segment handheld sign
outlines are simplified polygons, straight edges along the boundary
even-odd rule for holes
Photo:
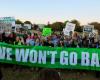
[[[93,32],[94,28],[94,26],[92,25],[85,25],[83,29],[83,32],[88,32],[89,33]]]
[[[42,35],[45,36],[50,36],[52,32],[51,28],[43,28]]]
[[[98,30],[93,30],[90,34],[89,32],[89,37],[97,37],[98,33]]]
[[[71,31],[72,32],[73,32],[75,28],[75,24],[71,23],[67,23],[65,28],[63,29],[64,35],[68,35],[69,37]]]

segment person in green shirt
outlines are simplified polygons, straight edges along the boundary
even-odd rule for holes
[[[22,43],[22,38],[18,37],[16,37],[16,42],[15,40],[14,45],[23,45],[24,43],[23,41]]]

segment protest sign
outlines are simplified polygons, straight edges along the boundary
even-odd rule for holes
[[[95,33],[91,32],[89,35],[89,37],[95,37],[97,35]]]
[[[50,36],[52,32],[51,28],[43,28],[42,35],[45,36]]]
[[[12,45],[4,43],[0,43],[0,62],[2,63],[6,63],[19,65],[23,65],[33,67],[51,68],[59,68],[76,69],[93,70],[95,70],[100,71],[100,49],[96,49],[92,48],[93,49],[85,48],[64,48],[56,47],[54,48],[48,47],[34,46],[36,47],[30,46],[22,46]]]
[[[71,31],[72,32],[73,32],[75,28],[75,24],[71,23],[67,23],[65,28],[63,29],[64,35],[68,35],[69,37]]]
[[[87,32],[88,33],[93,32],[94,28],[94,26],[92,25],[84,25],[83,32]]]
[[[89,33],[89,37],[92,37],[97,38],[98,34],[98,30],[94,29],[93,31]]]

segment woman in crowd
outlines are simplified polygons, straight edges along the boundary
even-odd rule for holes
[[[24,43],[24,42],[23,38],[17,37],[16,38],[16,42],[15,40],[14,45],[23,45]]]

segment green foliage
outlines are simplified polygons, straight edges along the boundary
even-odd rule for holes
[[[50,28],[50,26],[49,25],[45,25],[44,28]]]
[[[36,30],[40,27],[38,25],[34,24],[33,30]]]
[[[75,19],[70,22],[76,24],[76,26],[80,26],[80,22],[77,20]]]
[[[65,28],[67,22],[70,22],[76,24],[75,31],[80,32],[84,31],[83,30],[83,26],[81,26],[79,21],[75,19],[74,19],[70,21],[66,20],[65,22],[55,22],[51,24],[47,23],[49,24],[43,27],[46,28],[50,28],[54,31],[63,31],[63,28]],[[100,34],[100,23],[98,22],[92,22],[88,24],[93,25],[94,25],[94,28],[98,30]],[[17,19],[15,23],[18,24],[24,25],[23,24],[23,22],[18,19]],[[35,24],[33,29],[36,30],[40,27],[39,26]],[[33,24],[29,21],[25,21],[24,23],[29,24]]]
[[[23,22],[18,19],[14,22],[17,24],[19,24],[23,25]]]
[[[26,21],[23,23],[28,24],[33,24],[29,21]]]
[[[65,26],[64,27],[64,23],[60,22],[56,22],[50,25],[50,26],[53,30],[54,31],[62,31]]]
[[[82,30],[82,26],[80,26],[80,22],[77,20],[75,19],[70,22],[76,24],[75,29],[75,31],[80,32],[84,31]]]
[[[64,22],[64,26],[66,26],[66,23],[70,22],[68,20]]]
[[[100,34],[100,23],[98,22],[92,22],[88,24],[93,25],[94,25],[94,28],[98,30]]]
[[[68,20],[63,23],[64,22],[56,22],[50,25],[50,27],[51,27],[53,31],[63,31],[63,28],[65,28],[67,22],[70,22],[76,24],[75,31],[80,32],[84,31],[82,30],[82,26],[80,26],[80,22],[79,21],[74,19],[75,20],[69,21]]]

